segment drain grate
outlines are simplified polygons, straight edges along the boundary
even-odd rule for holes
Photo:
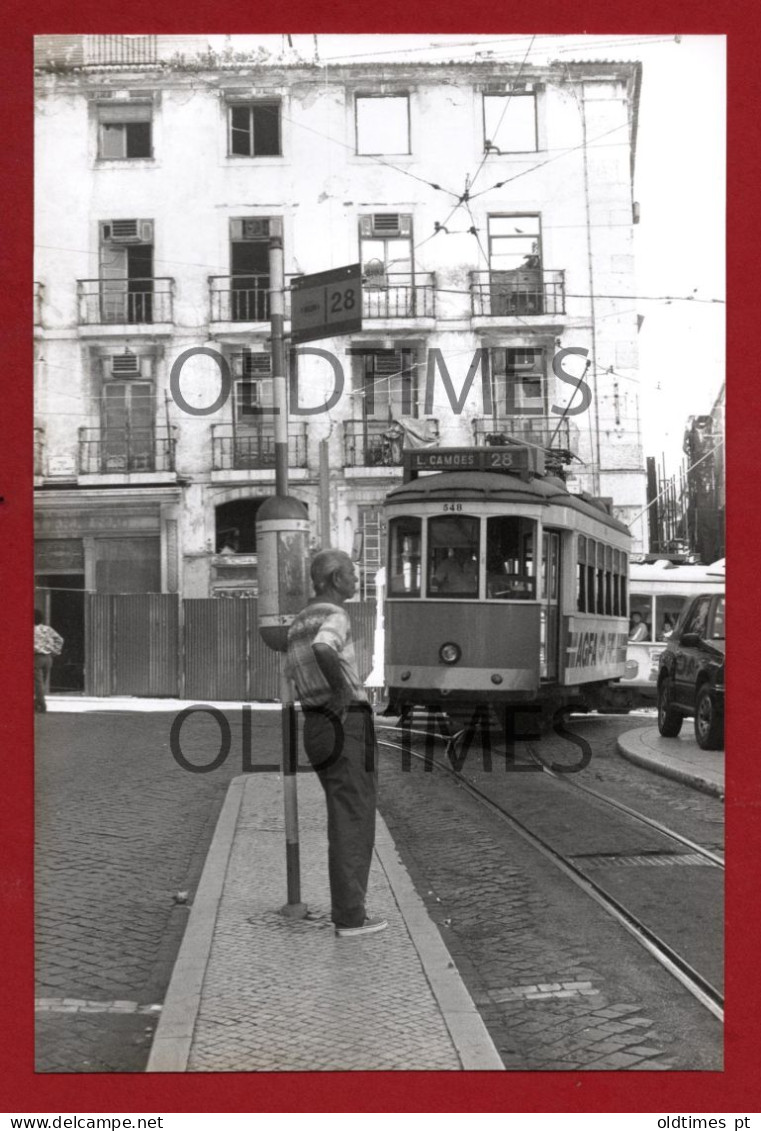
[[[578,865],[586,867],[637,866],[665,867],[676,866],[694,866],[717,867],[714,862],[698,853],[686,854],[673,853],[669,854],[654,853],[637,855],[616,855],[578,856],[569,858]]]

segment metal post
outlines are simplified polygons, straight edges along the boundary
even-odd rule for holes
[[[278,234],[272,234],[269,247],[271,344],[275,447],[275,491],[277,497],[286,497],[288,493],[288,393],[283,330],[284,316],[284,277],[282,237]],[[297,785],[297,732],[292,684],[285,674],[285,661],[280,655],[281,723],[282,741],[281,761],[283,780],[286,853],[287,901],[281,913],[294,918],[303,918],[307,913],[307,906],[301,902]]]

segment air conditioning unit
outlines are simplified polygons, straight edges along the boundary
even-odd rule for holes
[[[104,359],[104,376],[109,379],[129,379],[134,378],[151,379],[153,372],[153,358],[149,356],[139,356],[134,354],[124,353],[110,356]]]
[[[102,241],[114,244],[148,244],[153,243],[154,234],[153,221],[131,219],[129,220],[114,220],[100,224]]]
[[[360,222],[361,236],[374,238],[391,237],[410,236],[412,231],[412,216],[395,213],[381,213],[361,217]]]
[[[271,356],[267,353],[255,353],[247,350],[232,355],[231,359],[233,375],[237,378],[249,378],[254,377],[267,378],[271,376]]]
[[[269,239],[271,232],[270,218],[244,218],[230,220],[231,239],[236,240],[252,240],[252,241]]]

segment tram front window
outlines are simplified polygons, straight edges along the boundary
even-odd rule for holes
[[[536,523],[530,519],[513,515],[492,517],[487,520],[486,559],[487,575],[487,599],[530,600],[536,597],[535,559]]]
[[[479,518],[459,515],[446,515],[430,519],[428,527],[428,594],[437,598],[476,598],[478,594],[479,554]]]
[[[389,524],[389,563],[388,592],[390,597],[420,597],[421,586],[421,519],[416,517],[405,517],[393,518]]]

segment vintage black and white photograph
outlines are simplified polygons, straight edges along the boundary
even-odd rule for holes
[[[725,353],[725,37],[717,35],[85,34],[35,37],[34,419],[35,1065],[37,1073],[530,1072],[720,1072],[723,1067],[724,951]]]

